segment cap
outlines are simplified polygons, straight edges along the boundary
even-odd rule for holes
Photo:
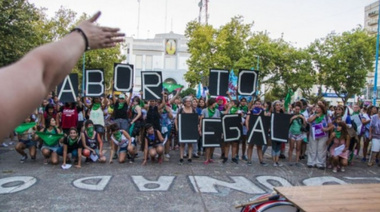
[[[125,99],[125,95],[122,93],[121,93],[118,98],[121,99]]]

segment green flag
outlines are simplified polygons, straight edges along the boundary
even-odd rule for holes
[[[177,84],[165,83],[164,81],[163,86],[163,87],[169,91],[169,93],[170,93],[179,88],[182,88],[183,86],[184,85]]]
[[[15,130],[15,131],[17,134],[21,134],[28,130],[36,125],[36,123],[35,122],[31,122],[29,123],[24,123],[18,126]]]
[[[289,89],[287,94],[285,100],[284,106],[286,111],[288,111],[288,108],[291,101],[291,97],[293,96],[294,92],[293,93],[292,89]]]
[[[65,136],[62,134],[56,134],[44,132],[36,132],[36,133],[44,142],[46,144],[49,146],[54,146],[58,143],[59,139],[63,138]]]

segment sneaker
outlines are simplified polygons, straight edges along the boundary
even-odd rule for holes
[[[129,163],[134,163],[136,161],[134,159],[136,158],[132,157],[131,157],[129,161]]]
[[[113,158],[114,160],[118,159],[118,155],[115,153],[114,152]],[[129,153],[128,156],[129,158]]]
[[[280,167],[284,166],[282,165],[284,164],[276,162],[276,164]]]
[[[268,164],[264,162],[260,162],[260,165],[264,166],[262,167],[267,167],[268,165]]]
[[[222,162],[225,163],[227,162],[228,158],[224,157]]]
[[[24,163],[27,158],[28,158],[27,155],[25,155],[21,157],[20,162],[20,163]]]
[[[294,163],[290,162],[289,161],[288,165],[291,166],[296,165]]]
[[[188,163],[191,164],[192,164],[192,159],[188,159]]]
[[[238,164],[238,159],[234,158],[232,158],[232,162]]]
[[[207,160],[203,162],[204,165],[208,165],[209,164],[209,160]]]
[[[273,166],[276,167],[278,166],[277,163],[273,163]]]
[[[332,171],[335,173],[337,173],[337,168],[335,166]]]
[[[2,147],[7,147],[9,146],[5,143],[2,143]]]
[[[193,154],[193,158],[199,158],[199,155],[197,154]]]
[[[34,161],[36,160],[36,156],[30,158]]]
[[[180,159],[179,161],[179,165],[183,165],[183,159]]]
[[[345,168],[343,167],[342,166],[340,170],[342,171],[340,172],[345,172]]]
[[[242,155],[242,160],[247,161],[248,161],[248,157],[247,159],[246,155]]]
[[[184,155],[183,158],[187,158],[188,156],[189,155]]]
[[[368,165],[370,167],[374,165],[373,162],[369,162]]]
[[[163,155],[166,157],[164,158],[170,158],[170,155],[168,154]]]
[[[212,159],[207,160],[210,162],[208,163],[214,163],[214,160]]]
[[[44,165],[47,165],[48,163],[48,159],[44,159]]]
[[[284,154],[280,154],[279,158],[282,159],[286,159],[285,155]]]
[[[321,166],[319,167],[318,168],[318,169],[323,170],[327,169],[326,168],[322,166]]]
[[[247,161],[247,165],[250,166],[252,166],[252,161]]]
[[[313,168],[313,166],[311,165],[307,165],[308,168]]]

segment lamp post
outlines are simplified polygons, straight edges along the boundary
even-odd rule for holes
[[[378,65],[379,47],[379,43],[380,25],[380,0],[379,1],[378,19],[377,40],[376,43],[376,46],[375,67],[374,83],[373,96],[373,105],[376,106],[377,94],[377,83],[378,69]]]

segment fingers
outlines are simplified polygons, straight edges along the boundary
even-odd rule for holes
[[[121,30],[118,28],[104,27],[99,27],[103,30],[101,31],[108,32],[117,32]]]
[[[101,14],[101,12],[99,11],[93,15],[88,21],[90,21],[92,23],[96,21],[99,17]]]

